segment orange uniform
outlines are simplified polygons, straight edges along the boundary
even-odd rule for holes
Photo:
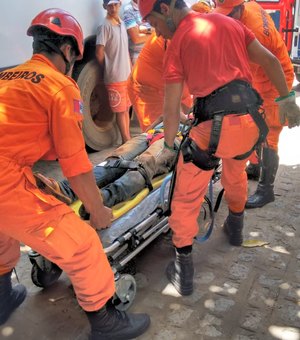
[[[129,76],[127,84],[129,97],[132,104],[142,130],[145,131],[157,118],[163,114],[164,90],[164,82],[162,78],[163,68],[163,62],[167,46],[166,41],[161,37],[157,37],[154,32],[146,42],[133,68],[131,75]],[[182,97],[182,102],[185,106],[190,107],[192,106],[192,100],[186,88]]]
[[[69,275],[75,290],[80,305],[87,311],[93,311],[101,308],[114,293],[114,281],[113,274],[97,234],[89,225],[84,222],[67,206],[50,195],[46,195],[37,188],[32,171],[33,164],[41,159],[53,160],[58,159],[65,177],[71,177],[91,171],[92,167],[85,150],[85,144],[81,133],[82,115],[82,102],[79,90],[75,82],[58,71],[46,57],[36,54],[32,59],[17,67],[0,73],[0,200],[0,275],[9,272],[17,263],[19,256],[19,241],[29,246],[56,264]],[[101,277],[95,276],[94,269],[101,267]]]
[[[217,14],[209,14],[201,15],[191,12],[182,20],[171,41],[166,57],[164,75],[167,84],[174,83],[182,83],[184,78],[193,97],[204,97],[210,94],[216,89],[236,79],[240,79],[251,83],[251,75],[246,48],[255,38],[252,32],[239,22],[225,16]],[[224,117],[216,156],[222,158],[222,174],[221,181],[225,191],[225,198],[232,213],[239,213],[243,211],[247,197],[247,178],[245,170],[247,159],[237,160],[232,157],[243,154],[251,149],[258,139],[258,129],[250,115],[228,115]],[[199,168],[192,163],[184,163],[182,155],[180,155],[177,167],[177,174],[171,208],[172,212],[169,222],[173,232],[173,243],[178,248],[191,245],[198,230],[198,224],[197,219],[213,170],[205,171]],[[208,150],[212,121],[208,120],[191,129],[190,136],[202,150]],[[225,58],[219,58],[217,63],[209,57],[219,50]],[[217,30],[220,34],[214,35]]]
[[[290,90],[292,87],[294,76],[294,70],[285,44],[280,34],[277,30],[273,21],[269,14],[258,4],[254,1],[244,2],[244,10],[240,20],[246,26],[251,29],[260,43],[276,56],[279,60],[283,69]],[[253,78],[253,85],[261,95],[264,101],[264,106],[266,117],[266,121],[269,128],[269,132],[267,138],[268,147],[278,151],[278,145],[279,135],[283,127],[280,123],[279,118],[279,111],[278,106],[273,100],[280,95],[265,73],[261,66],[254,64],[250,64]]]

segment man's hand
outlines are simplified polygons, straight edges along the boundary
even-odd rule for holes
[[[159,160],[157,163],[158,165],[162,165],[163,169],[168,168],[170,172],[173,169],[176,158],[177,152],[175,146],[170,146],[164,142],[164,146],[157,156]]]
[[[295,100],[295,92],[291,91],[289,96],[288,96],[284,98],[280,97],[275,100],[279,106],[279,115],[281,124],[284,125],[287,119],[289,129],[300,125],[300,109],[296,103]]]
[[[105,229],[109,227],[113,218],[112,210],[110,208],[103,206],[103,208],[95,213],[91,213],[90,216],[90,225],[94,228],[98,230]]]

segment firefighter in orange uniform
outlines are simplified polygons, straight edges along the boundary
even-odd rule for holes
[[[167,278],[182,295],[190,295],[193,291],[193,283],[194,269],[192,255],[192,245],[199,228],[197,220],[209,181],[220,158],[222,159],[222,171],[221,182],[225,190],[225,198],[228,204],[229,212],[223,227],[230,243],[235,246],[240,246],[243,241],[244,209],[247,196],[247,178],[245,170],[247,159],[256,144],[264,140],[267,133],[267,127],[260,113],[261,98],[251,85],[251,73],[248,60],[258,63],[263,67],[282,97],[281,112],[288,117],[299,116],[300,110],[296,104],[285,100],[290,94],[278,59],[260,44],[250,30],[239,22],[223,15],[213,13],[199,14],[189,9],[183,0],[139,0],[139,7],[142,17],[148,21],[155,30],[157,35],[171,40],[166,54],[163,77],[165,82],[164,118],[165,152],[174,152],[174,142],[178,129],[180,113],[180,100],[184,81],[194,99],[194,110],[195,121],[187,137],[182,144],[176,172],[176,178],[169,222],[173,233],[172,240],[175,247],[175,259],[168,264],[166,271]]]
[[[26,296],[26,288],[21,284],[11,287],[11,272],[17,263],[20,251],[19,241],[26,244],[57,265],[67,273],[73,285],[78,302],[86,313],[91,325],[92,339],[118,338],[127,339],[143,334],[150,322],[149,316],[142,314],[127,314],[117,311],[110,300],[115,291],[114,276],[95,229],[100,229],[109,226],[112,215],[111,210],[103,206],[101,198],[93,176],[92,167],[85,150],[85,144],[81,133],[82,115],[82,102],[77,84],[66,74],[71,74],[74,63],[83,57],[83,35],[80,25],[72,15],[60,9],[48,9],[37,15],[33,20],[26,34],[33,37],[33,57],[23,64],[0,73],[0,199],[0,324],[4,324],[14,310],[22,303]],[[32,171],[32,166],[40,159],[51,160],[58,159],[64,174],[69,180],[73,189],[91,214],[91,226],[83,221],[66,205],[52,196],[44,193],[38,189]]]
[[[280,101],[275,102],[279,94],[275,87],[267,76],[265,72],[260,65],[250,63],[253,80],[253,86],[260,94],[264,101],[263,105],[265,112],[266,120],[269,130],[266,142],[261,152],[261,161],[256,164],[250,163],[247,168],[248,178],[259,179],[258,185],[255,193],[249,197],[246,203],[246,208],[257,208],[275,200],[273,187],[275,178],[279,163],[278,150],[278,146],[279,136],[286,121],[283,119],[280,120],[279,111]],[[217,0],[215,12],[229,16],[241,21],[247,27],[253,32],[260,43],[277,57],[281,64],[289,90],[291,90],[294,77],[294,70],[286,46],[271,17],[256,1],[244,2],[244,0]],[[293,127],[293,123],[290,118],[289,127]],[[288,99],[293,100],[294,94]]]
[[[155,33],[153,33],[146,42],[137,59],[134,65],[131,73],[128,79],[127,84],[128,94],[139,123],[140,127],[143,132],[156,125],[162,121],[162,114],[164,95],[164,85],[162,77],[163,67],[163,62],[168,43],[169,42],[161,37],[157,37]],[[192,99],[186,87],[181,100],[182,120],[185,120],[184,114],[188,113],[192,105]]]
[[[146,131],[150,126],[153,127],[162,120],[164,93],[164,82],[162,78],[163,70],[163,62],[169,41],[165,40],[162,36],[158,37],[153,32],[152,35],[146,42],[134,66],[127,83],[129,96],[140,125],[142,131]],[[182,113],[187,115],[192,105],[192,99],[185,85],[181,102]],[[207,2],[199,1],[198,3],[193,5],[192,9],[201,13],[208,13],[211,9]],[[185,117],[181,115],[182,122]]]

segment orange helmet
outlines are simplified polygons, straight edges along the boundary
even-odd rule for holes
[[[244,3],[244,0],[217,0],[215,1],[216,7],[214,10],[214,13],[220,13],[226,15],[227,15],[232,12],[233,8]]]
[[[196,3],[192,5],[191,9],[197,12],[202,13],[208,13],[212,11],[212,9],[209,3],[204,0],[201,0]]]
[[[34,31],[34,28],[40,26],[48,28],[51,31],[59,35],[64,36],[69,36],[74,38],[76,42],[79,53],[77,60],[82,59],[83,55],[84,46],[83,45],[83,34],[82,29],[80,25],[76,19],[69,13],[61,9],[56,8],[52,8],[43,11],[36,16],[32,21],[30,26],[27,31],[27,35],[32,36]]]
[[[156,3],[156,0],[138,0],[138,5],[140,13],[142,17],[142,19],[144,19],[152,12],[154,4]]]

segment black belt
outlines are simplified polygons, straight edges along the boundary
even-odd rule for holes
[[[269,130],[263,117],[259,110],[263,101],[257,91],[251,87],[250,83],[240,80],[235,80],[214,91],[208,96],[201,98],[196,98],[193,111],[195,117],[194,126],[196,126],[202,122],[209,120],[213,120],[209,145],[207,151],[209,155],[214,155],[217,149],[219,142],[221,129],[224,116],[231,114],[236,114],[241,115],[250,114],[259,129],[259,137],[256,143],[251,150],[241,155],[235,156],[234,159],[242,160],[248,157],[252,153],[256,146],[265,140]]]

